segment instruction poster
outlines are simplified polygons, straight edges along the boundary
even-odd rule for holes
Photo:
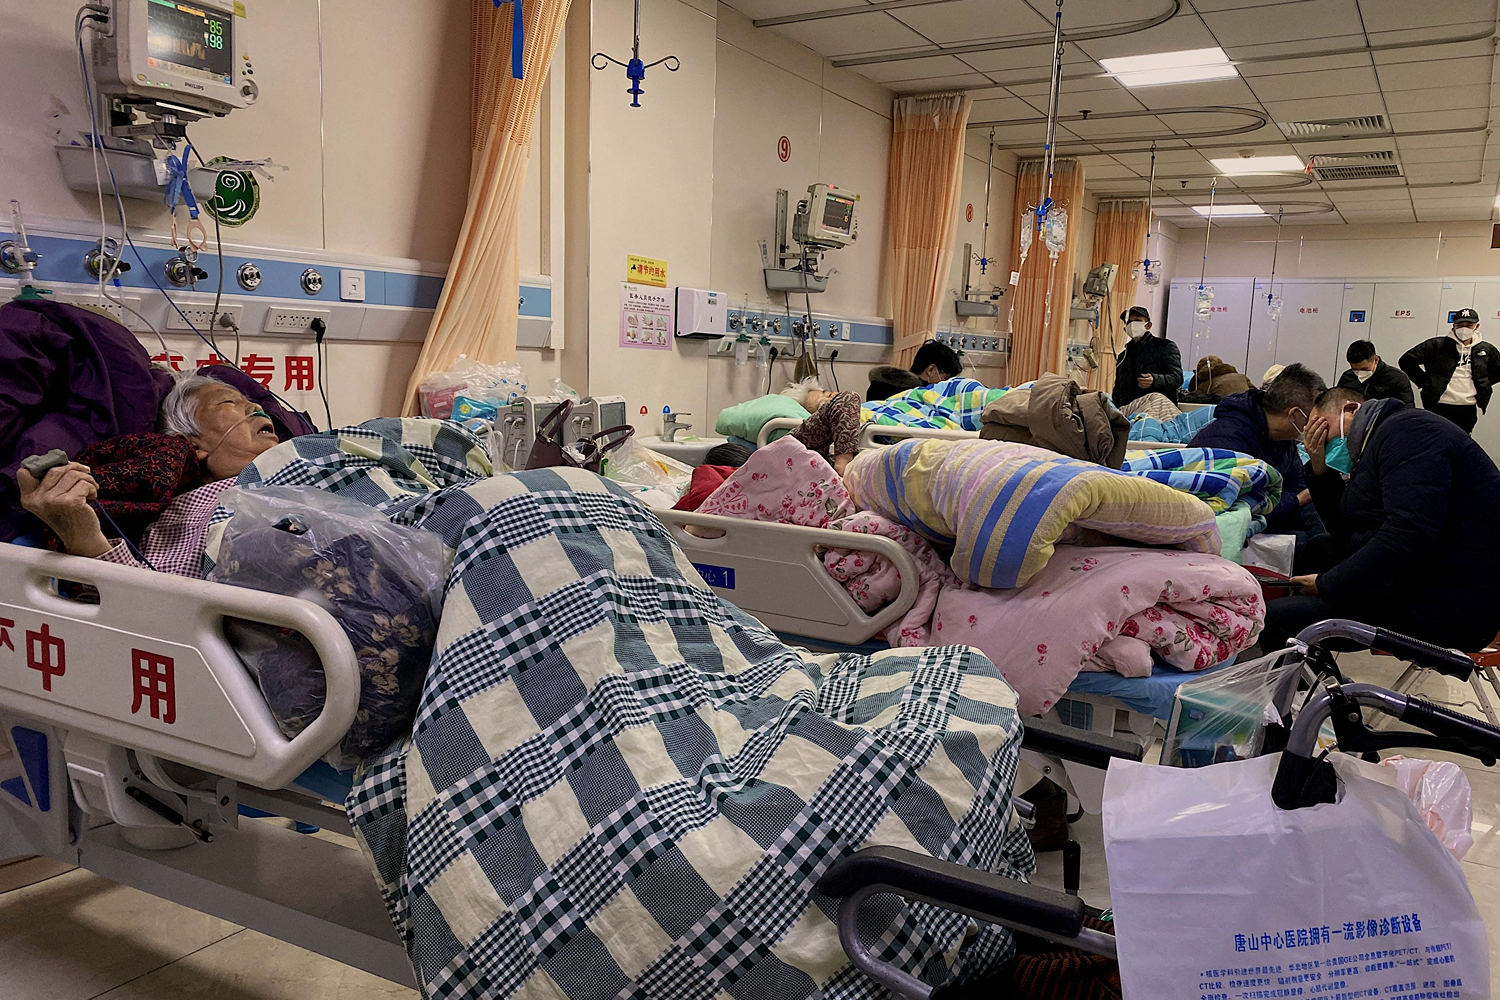
[[[672,345],[675,301],[672,292],[668,289],[624,282],[621,289],[620,324],[620,347],[670,351]]]

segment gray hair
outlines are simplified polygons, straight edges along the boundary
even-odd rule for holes
[[[806,409],[807,397],[811,391],[823,391],[819,380],[815,377],[809,377],[799,382],[789,383],[779,394],[790,398]]]
[[[1264,407],[1267,412],[1282,413],[1294,408],[1301,408],[1305,414],[1311,414],[1316,398],[1327,389],[1326,384],[1320,375],[1303,364],[1294,363],[1285,367],[1274,379],[1265,390]]]
[[[161,404],[159,422],[160,432],[191,437],[199,436],[201,432],[197,417],[197,396],[202,390],[212,387],[226,387],[225,383],[207,377],[194,374],[186,374],[177,378],[175,384]]]

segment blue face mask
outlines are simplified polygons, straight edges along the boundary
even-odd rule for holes
[[[1344,426],[1346,420],[1341,412],[1341,436],[1327,442],[1324,451],[1324,461],[1327,466],[1344,475],[1351,475],[1355,463],[1348,449]]]

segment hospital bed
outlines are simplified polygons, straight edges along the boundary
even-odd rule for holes
[[[0,859],[35,854],[76,865],[120,883],[248,927],[406,986],[416,986],[407,957],[341,806],[353,775],[334,771],[320,759],[341,740],[355,717],[361,684],[354,653],[341,627],[324,609],[303,600],[14,545],[0,547]],[[283,737],[254,679],[225,639],[226,617],[293,629],[308,639],[323,663],[328,693],[322,713],[294,739]],[[1101,770],[1113,759],[1141,760],[1140,746],[1029,719],[1022,747]],[[915,590],[876,616],[863,616],[836,583],[821,616],[842,597],[872,636],[909,606]],[[889,539],[862,537],[843,540],[899,561],[906,579],[917,579],[909,556]],[[322,828],[315,836],[242,816],[242,808]],[[684,523],[700,523],[706,516],[678,514]],[[744,537],[738,534],[718,547],[729,550]]]
[[[859,448],[865,449],[889,444],[898,439],[979,440],[979,432],[956,429],[940,429],[901,425],[880,424],[869,422],[862,426],[859,439]],[[790,431],[798,427],[802,421],[791,418],[774,418],[763,424],[756,440],[757,447],[763,447],[769,443],[770,435],[779,430]],[[1127,451],[1172,449],[1185,446],[1177,443],[1137,441],[1127,441]]]

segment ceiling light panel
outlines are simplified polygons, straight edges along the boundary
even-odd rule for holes
[[[1221,204],[1212,206],[1204,205],[1193,206],[1193,211],[1200,216],[1218,218],[1236,218],[1255,217],[1267,215],[1265,210],[1257,205]]]
[[[1221,48],[1213,47],[1143,55],[1101,59],[1100,65],[1126,87],[1147,87],[1236,77],[1239,73]]]
[[[1220,173],[1231,176],[1284,173],[1298,173],[1303,171],[1304,164],[1300,157],[1293,155],[1282,155],[1278,156],[1262,156],[1217,158],[1210,161]]]

